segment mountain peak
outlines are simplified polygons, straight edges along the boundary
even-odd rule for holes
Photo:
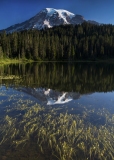
[[[51,15],[57,12],[60,16],[64,16],[65,12],[69,17],[70,15],[70,18],[74,17],[76,15],[66,10],[62,9],[60,9],[48,8],[44,9],[47,10],[49,15]]]
[[[31,29],[37,29],[39,30],[43,28],[50,28],[54,26],[64,25],[67,24],[71,24],[75,25],[76,24],[80,24],[86,21],[83,16],[79,15],[75,15],[75,14],[63,9],[46,8],[42,10],[36,15],[30,19],[24,22],[19,24],[13,25],[10,27],[6,29],[5,28],[6,32],[10,32],[26,30]],[[93,21],[89,21],[89,23],[100,24],[97,22]]]

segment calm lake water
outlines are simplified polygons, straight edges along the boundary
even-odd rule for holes
[[[94,63],[42,63],[20,64],[13,64],[0,66],[0,160],[88,160],[114,160],[114,63]]]

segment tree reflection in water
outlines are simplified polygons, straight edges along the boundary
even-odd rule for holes
[[[75,160],[73,159],[84,160],[88,159],[91,160],[110,160],[114,160],[114,114],[105,108],[99,108],[97,105],[97,109],[93,107],[88,108],[86,105],[78,107],[79,111],[78,113],[76,108],[68,107],[64,105],[64,109],[62,105],[54,106],[45,106],[39,105],[35,99],[28,99],[30,95],[38,98],[35,91],[37,87],[38,88],[42,87],[56,89],[58,94],[60,91],[71,92],[71,93],[76,92],[77,94],[73,94],[74,98],[79,98],[80,94],[85,93],[89,93],[97,91],[101,92],[114,91],[114,73],[113,75],[114,66],[113,64],[95,63],[94,64],[88,63],[77,63],[73,64],[63,63],[41,63],[39,64],[36,63],[32,64],[21,64],[9,65],[0,67],[0,81],[3,86],[4,83],[4,90],[1,86],[0,99],[0,111],[1,109],[0,118],[0,159],[17,159],[18,155],[20,159],[27,159],[29,154],[32,159],[48,159],[52,160],[56,159],[63,160]],[[40,94],[43,102],[47,99]],[[7,89],[12,88],[12,92]],[[29,93],[29,96],[25,95]]]

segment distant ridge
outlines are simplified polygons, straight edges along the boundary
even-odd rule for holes
[[[86,21],[83,16],[79,15],[77,15],[66,10],[62,9],[46,8],[42,10],[37,14],[33,17],[28,20],[25,21],[21,23],[13,25],[5,29],[7,33],[12,32],[25,30],[32,29],[37,29],[39,30],[45,28],[52,28],[54,26],[64,25],[67,24],[71,24],[75,25],[76,24],[80,24],[84,22],[88,22],[90,23],[99,25],[100,23],[97,22],[92,20],[92,21],[90,20]],[[0,30],[1,33],[4,30]]]

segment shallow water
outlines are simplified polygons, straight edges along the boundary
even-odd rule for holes
[[[7,160],[29,160],[57,160],[55,159],[64,160],[86,159],[93,160],[114,160],[114,93],[114,64],[102,63],[33,63],[31,64],[16,64],[0,66],[0,139],[0,159]]]

